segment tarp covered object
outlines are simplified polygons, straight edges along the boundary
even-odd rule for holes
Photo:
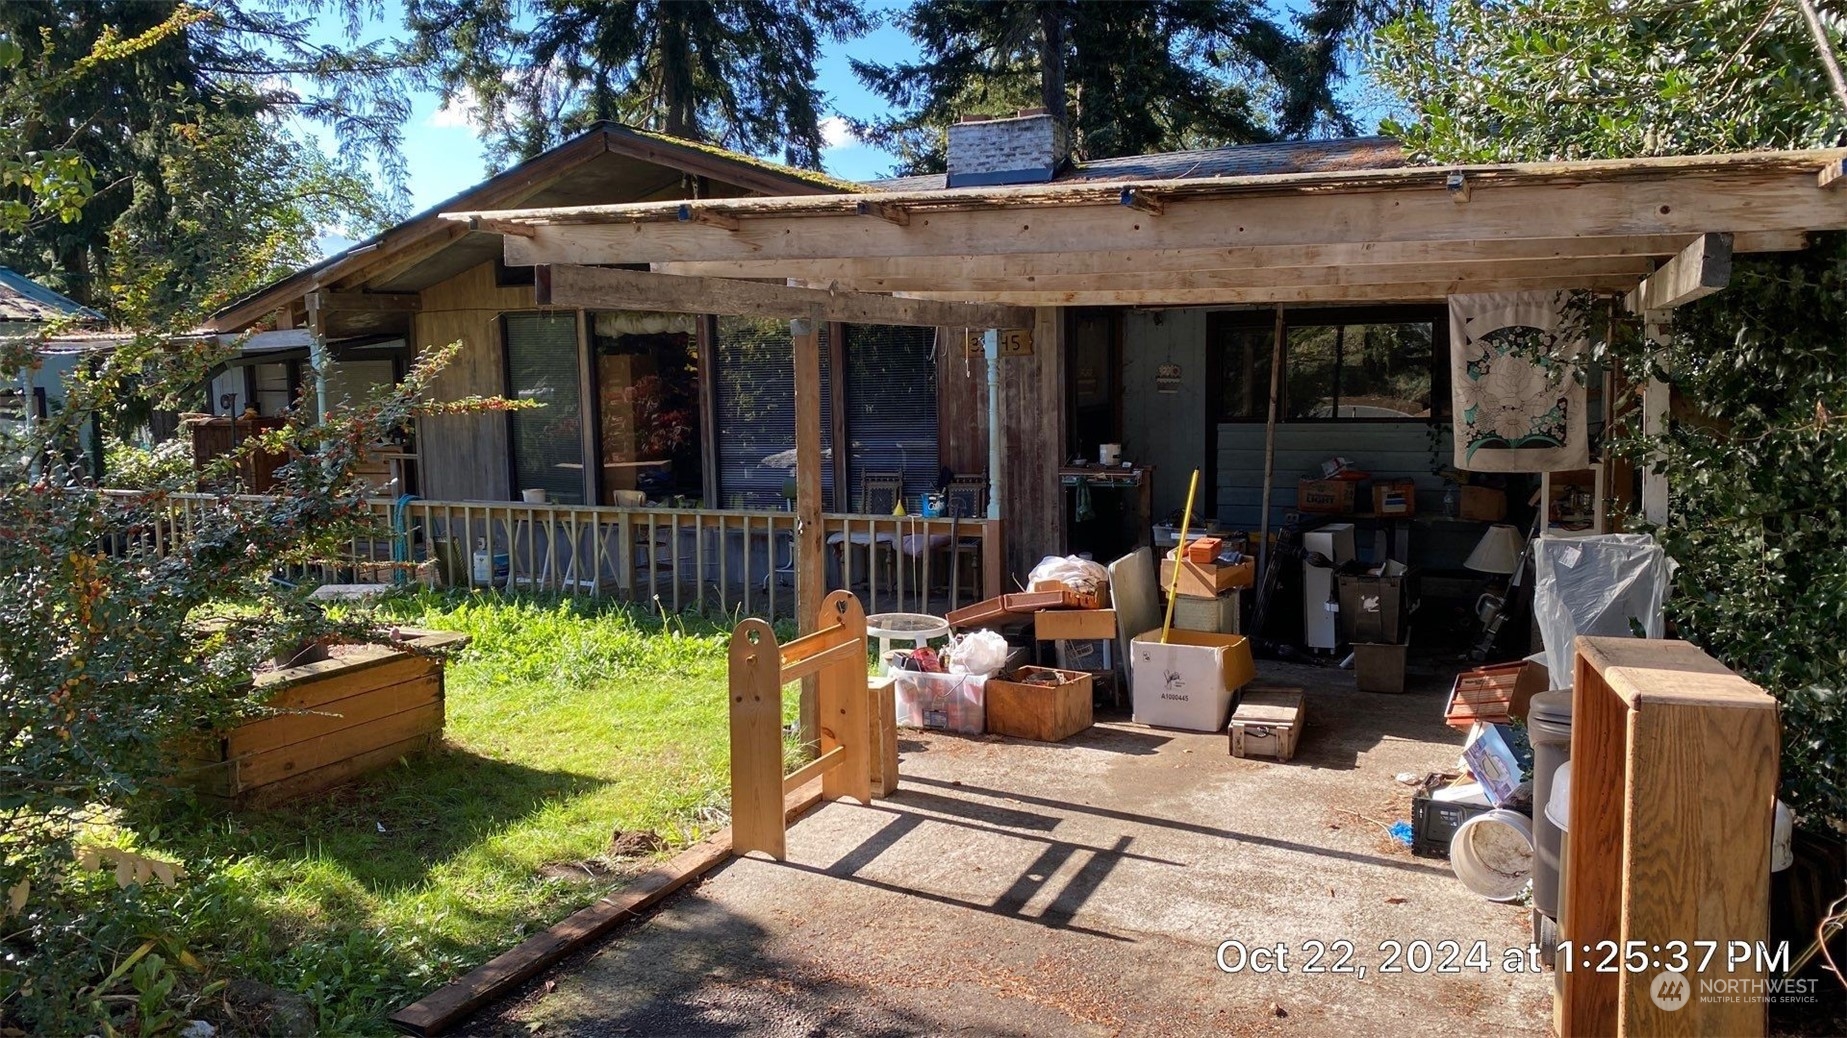
[[[1611,534],[1568,538],[1541,538],[1535,542],[1535,613],[1545,650],[1546,664],[1556,686],[1569,682],[1573,670],[1575,637],[1579,635],[1634,637],[1633,619],[1647,638],[1664,637],[1663,607],[1671,571],[1665,552],[1650,536],[1639,534]]]

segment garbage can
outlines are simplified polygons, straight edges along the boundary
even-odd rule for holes
[[[1541,693],[1532,697],[1527,712],[1528,734],[1534,757],[1534,822],[1536,855],[1533,883],[1534,908],[1556,922],[1559,912],[1559,879],[1562,863],[1560,851],[1561,832],[1543,809],[1550,800],[1555,772],[1570,758],[1572,694],[1568,689]]]

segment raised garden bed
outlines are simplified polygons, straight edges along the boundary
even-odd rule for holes
[[[182,774],[206,795],[222,799],[237,808],[262,807],[335,786],[394,762],[402,756],[430,748],[440,739],[444,723],[444,658],[420,653],[460,644],[466,637],[457,633],[404,630],[406,648],[372,645],[337,646],[330,658],[259,674],[253,679],[259,688],[273,691],[269,706],[287,712],[253,719],[228,730],[201,737],[188,753]]]

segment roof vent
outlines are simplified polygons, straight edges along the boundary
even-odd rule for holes
[[[1069,158],[1069,141],[1065,127],[1042,109],[1023,109],[1016,117],[965,117],[948,128],[948,171],[946,184],[949,188],[1049,182]]]

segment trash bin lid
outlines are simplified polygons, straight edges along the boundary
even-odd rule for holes
[[[1569,726],[1572,719],[1572,692],[1567,689],[1550,691],[1534,695],[1531,699],[1527,711],[1528,722],[1540,721]]]

